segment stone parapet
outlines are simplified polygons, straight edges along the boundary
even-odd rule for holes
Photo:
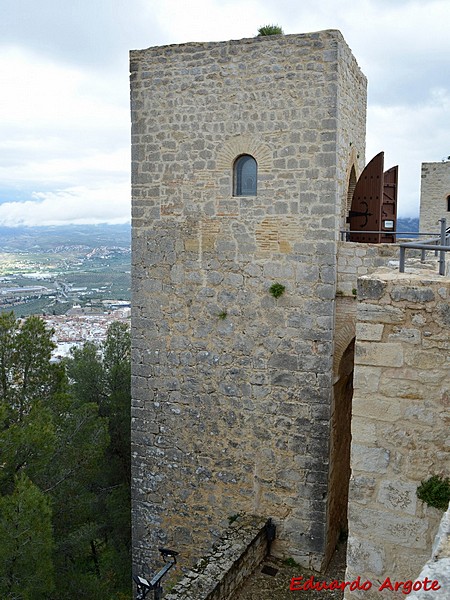
[[[399,247],[395,244],[375,244],[341,241],[338,244],[337,275],[337,292],[338,296],[349,296],[356,295],[357,281],[359,277],[366,275],[381,267],[393,266],[398,268],[399,252]]]
[[[422,163],[421,176],[420,220],[420,230],[426,232],[440,232],[439,219],[446,218],[448,227],[450,224],[450,161],[442,161],[444,162]]]
[[[433,546],[431,559],[425,565],[417,579],[423,582],[427,577],[431,582],[438,581],[439,589],[430,590],[430,584],[428,584],[428,591],[423,589],[412,592],[408,597],[411,600],[431,600],[432,598],[438,600],[447,600],[450,596],[450,506],[442,518]]]
[[[450,384],[450,279],[423,272],[402,274],[381,270],[358,279],[358,300],[352,421],[351,474],[349,498],[349,536],[346,579],[350,581],[359,576],[372,582],[374,590],[348,593],[348,598],[379,598],[378,586],[388,577],[393,581],[415,580],[427,559],[440,518],[439,511],[422,503],[416,496],[417,487],[432,474],[444,475],[449,464],[450,452],[448,441]]]
[[[165,600],[227,600],[240,587],[266,556],[269,550],[268,533],[270,522],[263,518],[239,515],[236,520],[226,531],[210,553],[203,557],[176,585],[169,594],[165,595]]]

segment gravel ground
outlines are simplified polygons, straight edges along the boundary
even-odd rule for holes
[[[242,588],[233,596],[232,600],[339,600],[343,599],[343,590],[328,590],[320,591],[314,590],[290,591],[290,584],[293,577],[303,577],[302,583],[314,575],[314,582],[329,582],[336,580],[340,582],[344,581],[346,561],[346,543],[340,544],[325,573],[321,574],[296,566],[287,566],[282,561],[269,557],[262,563],[250,577]],[[271,567],[278,572],[273,576],[260,572],[265,567]]]

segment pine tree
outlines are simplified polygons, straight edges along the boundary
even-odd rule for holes
[[[90,342],[73,352],[66,365],[51,362],[52,332],[39,317],[31,317],[22,322],[16,321],[12,313],[2,313],[0,318],[0,600],[70,600],[74,598],[120,600],[130,599],[130,457],[129,442],[130,400],[130,341],[128,328],[114,323],[102,348]],[[53,571],[60,585],[53,591]]]
[[[53,540],[52,535],[51,512],[49,499],[34,485],[26,475],[23,473],[16,478],[14,490],[11,494],[0,497],[0,597],[5,600],[47,600],[54,589],[54,576],[52,558]]]

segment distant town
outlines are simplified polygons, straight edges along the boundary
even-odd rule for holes
[[[131,229],[128,225],[120,225],[8,228],[0,227],[0,312],[13,310],[17,318],[25,318],[30,315],[40,315],[54,331],[54,340],[57,345],[54,355],[56,359],[67,356],[71,347],[81,345],[86,341],[102,342],[105,338],[108,326],[115,321],[130,321],[131,283]],[[418,218],[398,219],[397,231],[418,231]]]
[[[105,338],[108,326],[114,321],[130,319],[131,280],[130,273],[130,225],[110,226],[97,226],[44,227],[22,228],[0,228],[0,311],[13,311],[18,318],[24,318],[30,315],[40,315],[55,332],[54,339],[57,345],[55,357],[59,358],[67,355],[71,347],[89,341],[101,342]]]

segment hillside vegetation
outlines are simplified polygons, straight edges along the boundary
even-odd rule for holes
[[[4,600],[127,600],[131,599],[130,580],[130,459],[129,444],[130,370],[130,341],[128,327],[121,323],[113,323],[108,330],[108,336],[101,349],[91,342],[74,351],[66,363],[51,363],[52,334],[38,317],[30,317],[22,324],[15,320],[13,313],[2,313],[0,319],[0,596]]]

